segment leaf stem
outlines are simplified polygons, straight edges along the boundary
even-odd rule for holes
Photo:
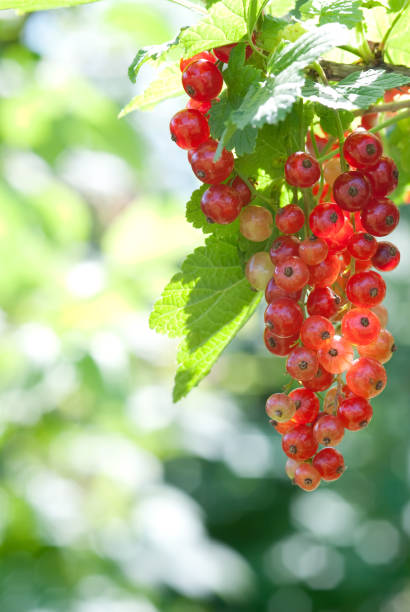
[[[273,208],[273,204],[271,200],[263,195],[257,191],[251,181],[243,175],[236,169],[235,168],[235,173],[241,178],[250,190],[253,195],[269,205],[269,206]]]
[[[363,56],[362,52],[358,49],[350,45],[341,45],[337,48],[339,48],[357,56],[361,58],[362,59],[364,59]]]
[[[408,0],[398,13],[388,29],[387,30],[380,44],[380,45],[379,49],[383,51],[390,36],[392,31],[402,16],[409,6],[410,4],[410,0]]]
[[[373,132],[373,133],[377,132],[398,122],[409,117],[410,117],[410,109],[402,113],[400,113],[390,119],[385,121],[370,129],[369,132]]]
[[[410,108],[410,99],[405,100],[401,100],[401,101],[382,104],[370,106],[369,108],[365,109],[358,109],[352,112],[355,116],[359,116],[364,115],[370,113],[393,112],[397,110],[400,110],[404,108]]]

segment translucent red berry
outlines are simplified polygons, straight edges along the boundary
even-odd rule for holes
[[[283,435],[294,429],[297,425],[293,420],[293,419],[288,420],[290,421],[283,422],[271,421],[271,422],[275,428],[276,431],[281,435]]]
[[[265,324],[275,335],[282,337],[289,337],[299,333],[303,320],[303,312],[298,303],[289,298],[279,298],[267,306],[264,316]]]
[[[282,436],[282,448],[287,456],[296,460],[302,461],[310,458],[317,452],[318,444],[314,438],[312,428],[306,425],[299,425]]]
[[[286,365],[287,372],[294,378],[301,381],[313,378],[317,371],[319,365],[316,352],[303,346],[295,346],[289,354]]]
[[[320,365],[332,374],[339,374],[347,370],[352,364],[354,357],[354,352],[351,343],[339,336],[335,336],[330,340],[326,341],[318,350],[318,358]]]
[[[175,114],[171,119],[170,126],[171,138],[181,149],[195,149],[208,140],[210,132],[207,120],[202,113],[197,110],[183,109]]]
[[[343,473],[345,469],[344,459],[342,454],[333,448],[324,448],[313,458],[313,465],[318,471],[323,479],[327,481],[332,481],[338,479]]]
[[[228,63],[229,61],[230,54],[233,48],[237,46],[237,43],[220,46],[213,49],[214,53],[218,60],[224,63]],[[247,45],[245,51],[246,60],[249,58],[253,51],[250,45]]]
[[[385,369],[381,363],[373,359],[365,357],[361,357],[355,361],[346,374],[346,382],[351,391],[360,397],[367,399],[379,395],[385,388],[387,380]]]
[[[325,180],[328,185],[333,186],[337,178],[341,175],[342,171],[340,163],[340,158],[334,157],[323,164],[323,175]]]
[[[189,109],[198,110],[201,114],[205,115],[208,113],[212,106],[212,102],[210,101],[201,102],[193,99],[194,98],[189,98],[188,103],[187,101],[186,108]]]
[[[386,293],[386,286],[385,282],[378,272],[371,271],[355,273],[349,280],[346,287],[346,294],[348,298],[355,306],[372,307],[383,301]]]
[[[361,126],[366,130],[369,130],[377,125],[378,113],[367,113],[362,116],[361,122]]]
[[[214,185],[205,191],[201,199],[201,208],[208,220],[208,222],[212,222],[222,224],[228,224],[233,222],[238,216],[241,208],[239,198],[236,192],[228,185],[222,184],[224,185]]]
[[[221,90],[223,85],[223,78],[221,72],[215,64],[205,59],[200,59],[189,64],[182,73],[182,84],[184,89],[189,96],[199,101],[208,101],[217,97]]]
[[[371,260],[373,266],[379,270],[386,272],[395,269],[399,265],[400,261],[400,252],[396,246],[389,242],[386,241],[377,243],[377,249]]]
[[[275,223],[278,229],[284,234],[291,234],[296,233],[303,227],[305,220],[305,216],[303,210],[298,206],[291,204],[279,209],[276,215],[275,219]]]
[[[289,156],[285,164],[285,178],[290,185],[302,188],[312,187],[320,178],[320,166],[314,157],[308,153],[302,152],[297,152]]]
[[[372,187],[373,193],[376,198],[383,197],[391,193],[396,188],[398,183],[399,173],[396,165],[392,159],[387,157],[381,157],[375,165],[365,171],[365,174],[369,181]]]
[[[266,409],[266,413],[270,419],[280,422],[284,422],[287,421],[293,417],[296,411],[296,407],[294,401],[287,395],[283,393],[274,393],[267,399],[265,409]]]
[[[342,441],[344,434],[344,426],[342,421],[336,416],[322,413],[318,418],[313,427],[313,433],[314,437],[319,444],[326,446],[337,446]]]
[[[249,240],[255,242],[262,242],[271,236],[273,228],[273,218],[271,212],[267,209],[261,206],[249,205],[242,210],[240,217],[240,231],[243,236]]]
[[[323,405],[323,412],[332,415],[336,415],[340,400],[341,400],[341,394],[339,394],[338,386],[333,388],[329,389],[326,394],[324,398]]]
[[[351,223],[348,219],[345,219],[342,228],[334,237],[330,238],[324,238],[324,239],[328,246],[328,250],[329,254],[337,254],[341,253],[346,250],[348,242],[351,237],[354,233],[354,229]]]
[[[316,392],[319,392],[327,390],[330,387],[334,380],[334,375],[326,370],[319,364],[319,367],[314,377],[308,380],[302,381],[304,387],[309,390]]]
[[[370,184],[365,175],[358,171],[348,171],[340,175],[336,180],[333,186],[333,194],[335,201],[341,208],[350,212],[361,210],[369,201],[372,194]]]
[[[298,424],[314,423],[319,413],[320,405],[319,400],[315,394],[311,390],[303,388],[299,388],[290,392],[289,396],[295,404],[296,411],[293,417],[293,421]]]
[[[251,191],[247,185],[240,176],[236,176],[232,182],[231,186],[238,194],[240,198],[242,207],[246,206],[251,201],[252,197]]]
[[[286,297],[299,302],[302,292],[301,290],[289,293],[277,285],[274,278],[271,278],[266,288],[265,295],[265,299],[268,304],[281,297]]]
[[[344,427],[351,431],[356,431],[365,428],[370,422],[373,415],[373,411],[371,406],[367,400],[363,398],[355,396],[355,397],[345,399],[340,403],[337,414]]]
[[[267,326],[264,331],[264,340],[266,348],[273,354],[279,356],[284,356],[288,355],[294,347],[299,337],[299,333],[286,337],[282,337],[278,336],[270,329]]]
[[[343,146],[343,153],[346,160],[350,165],[356,168],[367,168],[376,164],[383,152],[380,139],[375,135],[359,128],[351,133],[346,139]]]
[[[381,328],[380,322],[376,315],[373,312],[366,308],[353,308],[343,316],[341,328],[342,334],[345,339],[353,344],[358,344],[365,345],[370,344],[376,340],[380,332]]]
[[[292,256],[282,260],[275,266],[274,276],[276,284],[285,290],[291,292],[301,290],[307,283],[309,279],[309,269],[302,259],[296,256]]]
[[[311,266],[319,264],[326,259],[328,252],[328,246],[324,240],[313,235],[309,238],[304,240],[300,243],[299,248],[299,255],[304,262],[308,265]]]
[[[273,241],[270,251],[271,261],[276,265],[283,259],[292,256],[298,256],[300,242],[299,239],[294,236],[281,236]]]
[[[323,203],[317,205],[310,214],[309,221],[310,228],[313,233],[320,238],[331,238],[337,234],[342,228],[344,222],[344,218],[342,210],[337,204],[331,203]]]
[[[390,234],[396,227],[400,218],[399,210],[393,202],[387,198],[382,198],[377,200],[373,200],[361,210],[361,220],[365,230],[375,236],[381,237]]]
[[[193,62],[201,59],[210,61],[212,63],[216,63],[217,59],[210,51],[206,51],[199,53],[187,59],[181,58],[180,63],[180,69],[182,73],[187,67],[187,66]]]
[[[329,287],[320,287],[313,289],[309,295],[306,306],[309,315],[320,315],[329,318],[333,317],[339,310],[341,303],[341,298]]]
[[[325,287],[333,284],[336,280],[340,271],[341,263],[337,255],[332,254],[327,256],[325,260],[314,266],[309,266],[309,285],[317,287]]]
[[[372,343],[364,346],[360,345],[357,347],[360,357],[368,357],[376,360],[384,364],[390,360],[396,350],[396,347],[393,335],[387,329],[381,329],[380,333],[376,340]]]
[[[317,351],[321,345],[328,340],[333,338],[335,334],[334,328],[331,322],[325,317],[317,315],[314,315],[309,317],[303,322],[300,333],[302,342],[306,347]]]
[[[321,480],[321,476],[317,469],[310,463],[303,462],[298,465],[295,472],[294,479],[294,483],[302,489],[306,491],[313,491],[318,488]]]
[[[368,260],[373,256],[377,249],[377,242],[375,238],[371,234],[364,232],[359,232],[352,235],[347,244],[347,248],[350,254],[357,259],[362,260]]]
[[[223,149],[221,156],[218,161],[214,161],[215,154],[218,146],[218,142],[214,140],[210,139],[197,148],[191,156],[191,165],[194,173],[198,179],[205,183],[213,185],[221,183],[229,177],[234,167],[234,158],[232,152]],[[240,203],[239,195],[238,199]]]
[[[285,465],[285,471],[287,476],[292,480],[295,478],[295,473],[300,463],[300,462],[290,458],[288,458]]]
[[[372,312],[374,312],[378,318],[381,324],[381,327],[384,328],[387,326],[388,320],[388,313],[387,308],[386,308],[381,304],[379,304],[371,308]]]

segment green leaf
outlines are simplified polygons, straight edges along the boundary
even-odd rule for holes
[[[252,291],[245,276],[237,247],[225,241],[209,236],[205,246],[197,248],[183,263],[181,272],[174,276],[155,305],[150,318],[150,326],[158,332],[167,334],[171,337],[184,337],[177,354],[178,366],[174,390],[174,401],[178,401],[184,396],[206,376],[221,353],[252,314],[260,300],[262,294]]]
[[[317,104],[316,107],[316,112],[320,119],[320,123],[323,130],[327,133],[333,136],[338,137],[338,132],[337,119],[334,110],[328,107]],[[347,130],[351,124],[354,119],[354,115],[350,111],[344,110],[339,110],[339,117],[341,121],[343,131]]]
[[[284,48],[273,54],[269,61],[268,68],[271,72],[277,74],[288,68],[295,70],[302,70],[307,66],[318,59],[320,56],[336,46],[347,43],[349,36],[348,31],[345,27],[338,24],[327,24],[320,27],[311,29],[296,40],[296,42],[287,44]]]
[[[386,51],[391,62],[397,64],[410,65],[410,39],[409,35],[410,27],[410,11],[408,7],[400,17],[396,23],[387,41],[386,47]]]
[[[152,108],[161,101],[184,94],[181,85],[181,75],[178,63],[177,64],[165,68],[147,88],[144,92],[134,97],[121,111],[119,115],[120,118],[136,110],[148,110]]]
[[[402,86],[410,83],[410,78],[398,73],[388,72],[381,69],[371,69],[366,71],[353,73],[334,86],[327,86],[311,81],[307,82],[302,91],[304,98],[334,109],[340,109],[351,110],[359,108],[367,108],[376,102],[381,98],[386,90],[393,88]]]
[[[249,35],[252,35],[253,31],[263,10],[270,0],[248,0],[247,21],[247,30]]]
[[[360,8],[361,4],[361,0],[318,0],[313,2],[313,7],[319,14],[319,24],[322,25],[328,23],[339,23],[345,25],[350,29],[363,20],[363,14]]]
[[[20,11],[29,12],[58,8],[64,8],[99,1],[97,0],[0,0],[0,10],[7,9],[15,9]]]
[[[209,14],[196,25],[184,31],[181,37],[181,42],[184,46],[187,55],[192,55],[205,50],[220,46],[237,42],[244,38],[247,33],[247,4],[246,0],[222,0],[212,5],[209,10]]]
[[[178,47],[181,32],[174,40],[158,45],[147,46],[139,49],[133,61],[129,67],[128,72],[129,78],[134,84],[139,71],[146,62],[150,60],[156,62],[161,59],[171,59],[169,51],[173,50],[176,59],[178,54],[180,58],[183,50]]]

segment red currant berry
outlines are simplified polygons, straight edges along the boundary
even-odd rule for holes
[[[335,333],[332,323],[326,318],[322,316],[314,315],[309,317],[303,322],[300,333],[302,342],[306,347],[317,351],[324,342],[334,337]]]
[[[234,43],[232,44],[225,45],[218,47],[214,48],[213,51],[218,60],[224,63],[229,63],[230,54],[233,48],[237,46],[238,43]],[[249,58],[253,51],[250,45],[247,45],[245,51],[246,60]]]
[[[273,228],[273,218],[271,212],[267,209],[261,206],[249,205],[242,210],[240,217],[240,232],[244,237],[253,242],[262,242],[271,236]]]
[[[297,233],[303,226],[305,221],[305,217],[304,213],[300,207],[292,204],[291,204],[279,209],[277,213],[275,218],[275,222],[277,227],[282,233],[286,234],[290,234]]]
[[[182,73],[187,67],[187,66],[193,62],[201,59],[210,61],[212,63],[216,63],[217,60],[215,56],[209,51],[206,51],[199,53],[187,59],[181,58],[180,63],[180,69]]]
[[[325,180],[327,184],[333,187],[334,184],[339,175],[341,175],[342,171],[340,163],[340,158],[334,157],[323,164],[323,175]]]
[[[209,111],[211,109],[212,105],[211,101],[207,102],[202,102],[195,100],[192,98],[190,98],[187,103],[186,106],[187,109],[196,110],[198,110],[201,114],[206,115]]]
[[[380,322],[382,328],[386,328],[388,321],[388,311],[383,305],[379,304],[371,308],[372,312],[377,316]]]
[[[332,481],[337,479],[342,475],[345,470],[344,458],[342,454],[333,448],[324,448],[313,458],[313,465],[318,471],[323,479],[327,481]]]
[[[299,333],[288,337],[281,337],[276,335],[267,327],[264,331],[264,340],[266,348],[273,354],[279,356],[284,356],[288,355],[294,347],[299,338]]]
[[[334,376],[329,372],[319,365],[316,375],[311,379],[303,381],[303,386],[307,389],[315,392],[319,392],[327,390],[330,387],[334,380]]]
[[[238,194],[240,198],[242,207],[246,206],[252,200],[252,195],[251,191],[245,182],[237,175],[232,182],[231,186]]]
[[[288,395],[281,393],[277,393],[270,395],[266,402],[266,413],[270,419],[280,422],[284,422],[287,421],[293,417],[296,411],[296,407],[294,402]]]
[[[361,357],[355,361],[346,374],[346,382],[351,391],[358,396],[367,399],[379,395],[385,388],[387,380],[385,369],[381,363],[373,359],[365,357]]]
[[[205,117],[197,110],[184,109],[176,113],[171,119],[170,126],[171,138],[180,148],[187,149],[194,149],[206,142],[209,138],[210,131],[208,123]]]
[[[295,346],[289,354],[286,365],[287,372],[294,378],[297,380],[308,380],[314,377],[317,372],[319,366],[316,352],[301,346]]]
[[[191,160],[192,169],[197,178],[203,182],[208,184],[215,185],[221,183],[228,178],[232,171],[234,166],[234,158],[232,152],[223,149],[221,156],[218,161],[214,162],[214,157],[218,146],[218,142],[214,140],[210,139],[197,148],[192,155]]]
[[[299,425],[282,436],[282,446],[283,450],[288,457],[301,461],[311,458],[316,453],[318,446],[318,444],[313,436],[312,428],[306,425]]]
[[[329,287],[319,287],[314,289],[309,295],[307,302],[307,310],[310,315],[320,315],[331,319],[339,310],[341,303],[341,298]]]
[[[313,136],[320,154],[326,146],[328,142],[328,138],[326,136],[325,138],[316,134]],[[315,156],[315,148],[313,144],[311,135],[310,131],[308,131],[306,139],[306,147],[309,153],[313,156]]]
[[[384,364],[389,361],[396,350],[396,347],[393,335],[387,329],[382,329],[377,339],[371,344],[357,347],[360,357],[367,357],[378,361]]]
[[[350,165],[356,168],[367,168],[376,164],[382,154],[382,145],[380,139],[375,135],[359,128],[351,133],[346,139],[343,146],[343,153],[346,160]]]
[[[343,399],[347,399],[359,397],[356,394],[355,395],[345,383],[342,387],[342,393]]]
[[[309,238],[304,240],[300,243],[299,248],[299,255],[304,262],[309,266],[318,265],[326,259],[328,252],[328,246],[324,240],[313,235]]]
[[[371,260],[373,266],[379,270],[386,272],[395,269],[399,265],[400,261],[400,252],[396,246],[389,242],[385,241],[386,242],[378,242],[377,249]]]
[[[352,364],[354,357],[354,352],[350,342],[339,336],[335,336],[330,340],[326,341],[318,350],[318,357],[320,365],[329,372],[335,374],[339,374],[347,370]]]
[[[247,263],[245,270],[245,274],[251,286],[258,291],[265,291],[267,285],[273,274],[274,268],[268,252],[262,251],[263,252],[258,252],[251,256]]]
[[[377,125],[378,113],[367,113],[362,116],[361,123],[361,125],[365,130],[369,130]]]
[[[309,285],[317,287],[325,287],[333,284],[336,280],[340,271],[341,263],[336,254],[327,255],[327,258],[319,264],[309,267]]]
[[[270,255],[272,262],[276,265],[282,260],[292,256],[297,256],[299,251],[299,247],[300,243],[299,239],[294,236],[282,236],[274,240],[271,247],[270,251]]]
[[[289,293],[280,287],[276,284],[274,278],[271,278],[266,288],[265,295],[266,302],[269,304],[275,300],[282,297],[286,297],[298,301],[300,299],[302,292],[301,290],[294,292]]]
[[[204,59],[201,59],[191,63],[187,66],[182,74],[182,80],[183,88],[190,97],[199,101],[208,101],[217,97],[221,90],[223,85],[223,78],[221,72],[214,63]]]
[[[319,413],[320,405],[319,400],[315,394],[311,390],[303,388],[299,388],[290,392],[289,396],[295,404],[296,410],[293,419],[294,423],[301,424],[314,423]]]
[[[347,297],[355,306],[372,307],[382,302],[386,293],[386,285],[382,277],[377,272],[371,271],[355,273],[349,280],[346,287],[346,293]]]
[[[239,198],[236,192],[228,185],[222,184],[224,185],[214,185],[207,189],[202,196],[201,203],[201,209],[207,218],[208,222],[213,222],[221,224],[228,224],[233,222],[238,216],[241,208]]]
[[[266,327],[267,327],[277,336],[285,338],[299,334],[303,321],[303,312],[300,306],[293,300],[289,298],[279,298],[267,306],[264,317]]]
[[[285,178],[290,185],[301,188],[305,188],[310,187],[318,181],[320,177],[320,166],[314,157],[308,153],[299,151],[289,156],[285,164]]]
[[[296,256],[289,257],[279,262],[275,268],[274,275],[276,284],[286,291],[291,292],[301,290],[307,283],[309,279],[309,269],[302,259]]]
[[[342,174],[337,178],[333,186],[333,195],[336,202],[342,209],[352,212],[360,210],[369,202],[371,195],[371,189],[370,184],[365,175],[358,171],[349,171]]]
[[[331,203],[324,203],[316,205],[309,217],[309,224],[312,232],[317,236],[321,238],[332,238],[342,229],[344,221],[343,213],[341,209],[337,204]]]
[[[362,260],[367,260],[371,258],[375,253],[377,249],[377,242],[371,234],[363,232],[358,232],[360,233],[353,234],[349,240],[347,247],[350,254],[357,259]]]
[[[275,428],[276,431],[282,436],[290,431],[292,431],[297,425],[293,420],[293,419],[290,420],[285,422],[279,423],[281,422],[271,421],[271,422]]]
[[[370,182],[372,187],[373,193],[376,198],[383,197],[389,194],[397,187],[399,175],[397,167],[392,159],[387,157],[381,157],[375,165],[365,171],[366,176]]]
[[[342,229],[332,238],[324,238],[324,239],[328,246],[328,250],[329,254],[337,254],[342,253],[346,250],[348,242],[351,237],[354,233],[354,229],[352,225],[348,219],[345,219]]]
[[[344,427],[351,431],[356,431],[365,428],[370,422],[373,415],[373,411],[371,406],[367,400],[363,398],[355,396],[344,400],[340,404],[337,414]]]
[[[300,463],[300,462],[297,461],[293,459],[288,458],[285,465],[285,471],[287,476],[292,480],[295,478],[295,474],[296,470]]]
[[[314,425],[313,432],[314,437],[319,444],[326,446],[337,446],[342,441],[344,434],[344,426],[341,420],[336,416],[325,414],[321,414]]]
[[[376,200],[372,200],[361,212],[361,220],[365,230],[375,236],[381,237],[390,234],[396,227],[400,218],[400,214],[398,208],[392,201],[387,198],[383,198]]]
[[[316,468],[311,464],[303,462],[299,464],[295,471],[294,482],[297,485],[303,490],[308,491],[313,491],[318,488],[321,480],[320,474]]]
[[[362,272],[366,272],[370,270],[372,266],[372,261],[370,260],[357,260],[355,266],[355,270],[357,273]]]
[[[379,320],[375,314],[366,308],[354,308],[345,314],[342,320],[341,330],[344,338],[353,344],[365,345],[370,344],[376,340],[380,332],[381,328]]]
[[[340,398],[341,397],[339,392],[338,387],[334,387],[329,389],[326,394],[324,398],[323,405],[323,412],[330,415],[336,415],[338,409]]]

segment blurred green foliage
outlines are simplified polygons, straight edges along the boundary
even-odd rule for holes
[[[309,496],[293,489],[284,475],[280,440],[264,418],[264,398],[284,384],[283,362],[266,354],[262,345],[260,312],[242,332],[202,386],[177,406],[170,403],[175,345],[149,330],[147,320],[151,304],[184,255],[203,240],[184,220],[183,204],[194,183],[185,168],[185,157],[165,142],[168,118],[181,101],[161,106],[154,116],[142,115],[118,122],[117,113],[132,93],[125,73],[137,45],[164,41],[190,17],[182,9],[158,2],[105,2],[70,10],[18,17],[11,13],[0,14],[0,293],[1,297],[0,412],[0,611],[4,612],[259,612],[375,612],[407,612],[410,606],[409,396],[410,329],[407,321],[410,303],[409,207],[402,209],[402,222],[393,239],[402,250],[403,264],[389,278],[390,329],[398,339],[399,351],[388,365],[389,387],[374,403],[375,418],[367,431],[347,436],[342,445],[349,469],[341,480]],[[409,165],[407,127],[401,124],[391,132],[387,146],[402,166]]]

